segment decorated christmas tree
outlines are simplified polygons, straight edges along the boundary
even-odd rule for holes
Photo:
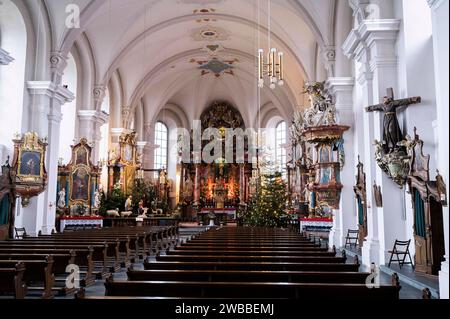
[[[244,217],[244,224],[253,227],[280,227],[282,223],[281,217],[285,214],[287,197],[286,185],[282,178],[282,173],[273,173],[271,174],[267,174],[262,176],[260,185],[257,189],[256,193],[252,198],[247,211]]]

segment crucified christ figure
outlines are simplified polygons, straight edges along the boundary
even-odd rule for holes
[[[415,97],[397,100],[394,99],[394,90],[391,88],[387,90],[387,95],[384,99],[384,102],[381,104],[367,107],[366,110],[368,112],[373,112],[377,111],[384,112],[383,135],[383,147],[385,154],[390,154],[399,147],[398,143],[402,141],[404,137],[399,124],[396,111],[400,107],[415,104],[421,103],[421,97]]]

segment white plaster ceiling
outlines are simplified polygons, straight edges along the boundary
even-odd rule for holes
[[[199,114],[207,103],[215,99],[228,99],[234,102],[248,120],[252,121],[252,106],[270,101],[279,108],[280,115],[288,117],[296,106],[302,103],[301,89],[304,81],[313,79],[315,75],[317,46],[332,44],[333,21],[335,0],[272,0],[271,23],[271,45],[285,52],[286,87],[272,92],[266,87],[261,94],[261,102],[259,102],[256,88],[256,54],[259,47],[268,50],[268,0],[46,0],[53,23],[55,36],[61,43],[61,49],[68,48],[84,36],[88,39],[93,54],[97,84],[106,84],[115,71],[119,71],[123,87],[123,106],[136,106],[142,97],[147,100],[146,120],[152,120],[166,103],[175,103],[184,109],[196,111],[187,113],[193,116]],[[233,67],[234,76],[225,74],[218,78],[211,74],[201,76],[198,63],[190,63],[190,59],[205,60],[211,58],[203,48],[207,44],[219,44],[224,49],[217,54],[219,60],[235,59],[240,60]],[[82,13],[81,29],[65,30],[64,24],[67,14],[61,14],[69,3],[79,4]],[[205,29],[216,30],[220,36],[211,42],[200,37],[200,31]],[[200,13],[200,9],[208,9],[209,12]]]

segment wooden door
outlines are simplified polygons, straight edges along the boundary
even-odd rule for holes
[[[368,234],[367,229],[367,211],[365,203],[363,199],[359,196],[357,196],[358,212],[358,217],[359,237],[359,247],[362,247],[365,240]]]
[[[438,275],[441,268],[441,264],[444,259],[445,251],[444,231],[443,218],[443,213],[442,204],[434,200],[434,198],[430,198],[430,211],[431,233],[431,247],[432,265],[431,269],[432,271],[431,275]]]
[[[427,234],[427,230],[428,220],[426,212],[426,204],[421,196],[420,191],[414,188],[414,230],[415,252],[416,250],[415,259],[415,266],[416,272],[425,274],[430,272],[429,266],[430,254],[429,247],[430,245]]]

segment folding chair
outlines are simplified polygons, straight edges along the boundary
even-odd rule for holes
[[[27,237],[26,229],[24,227],[20,228],[15,227],[15,239],[24,239],[22,238]]]
[[[398,262],[401,269],[404,265],[410,264],[412,265],[412,266],[414,270],[414,265],[409,251],[409,247],[411,242],[411,240],[406,241],[402,241],[396,240],[393,250],[388,252],[392,254],[391,255],[389,263],[389,267],[390,267],[392,262]],[[409,257],[409,262],[406,262],[406,257]],[[396,257],[396,259],[394,259],[394,254]],[[402,251],[401,248],[405,248]]]
[[[359,242],[359,230],[348,230],[348,232],[346,238],[345,249],[348,246],[352,247],[353,246],[357,247],[357,246]]]

